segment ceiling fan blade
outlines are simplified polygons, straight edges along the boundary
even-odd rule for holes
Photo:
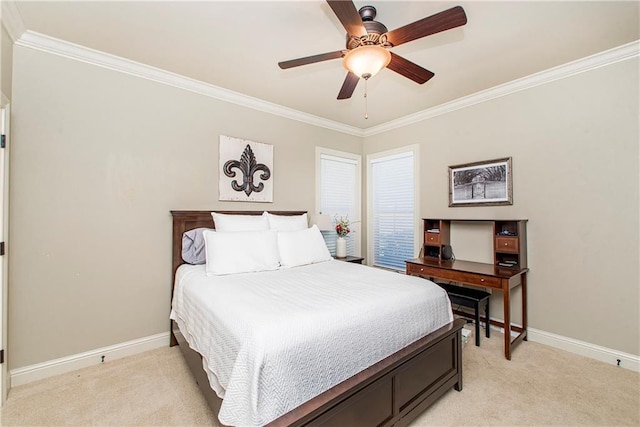
[[[452,8],[431,16],[427,17],[391,31],[387,33],[387,39],[394,47],[404,43],[443,31],[461,26],[467,24],[467,18],[463,8],[459,6]]]
[[[348,35],[360,37],[368,34],[363,24],[362,19],[355,6],[352,1],[338,0],[327,0],[327,2],[331,8],[346,30]]]
[[[348,73],[338,95],[337,99],[347,99],[351,97],[356,87],[359,80],[359,77],[351,72]]]
[[[434,76],[434,73],[398,55],[391,52],[391,60],[387,67],[391,70],[396,72],[414,81],[419,84],[423,84]]]
[[[286,69],[303,65],[334,59],[340,58],[344,56],[343,51],[335,51],[311,56],[302,58],[279,62],[278,64],[281,69]]]

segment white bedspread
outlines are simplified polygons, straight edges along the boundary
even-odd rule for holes
[[[427,280],[340,261],[328,262],[275,271],[206,277],[204,266],[182,265],[178,271],[171,313],[191,347],[203,355],[203,363],[213,389],[224,399],[218,418],[225,425],[248,426],[264,425],[319,394],[453,320],[449,299],[441,288]]]

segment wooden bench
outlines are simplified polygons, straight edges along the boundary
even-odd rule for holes
[[[485,336],[490,339],[490,331],[489,322],[490,316],[489,305],[490,293],[477,289],[447,284],[438,283],[447,293],[453,305],[463,306],[474,310],[474,314],[473,318],[475,322],[475,342],[476,346],[480,346],[480,306],[484,303],[485,319]],[[470,317],[468,313],[454,310],[455,313],[466,317]]]

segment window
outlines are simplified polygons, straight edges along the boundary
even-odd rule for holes
[[[349,217],[351,232],[347,240],[347,255],[360,256],[360,239],[361,173],[361,156],[354,154],[316,147],[316,162],[317,212],[330,215],[333,223],[335,224],[334,218]],[[322,232],[330,252],[335,256],[337,234],[334,230]]]
[[[369,249],[368,254],[372,265],[399,270],[405,270],[405,261],[414,257],[418,232],[416,211],[417,201],[417,186],[416,173],[417,145],[401,149],[368,156],[369,226]]]

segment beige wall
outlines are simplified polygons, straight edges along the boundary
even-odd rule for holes
[[[13,149],[11,155],[11,236],[9,322],[10,369],[13,369],[167,331],[171,288],[171,220],[170,209],[288,209],[315,210],[315,146],[320,146],[360,153],[363,139],[297,122],[105,69],[18,46],[15,50]],[[218,139],[220,134],[274,144],[274,204],[218,203]]]
[[[11,99],[12,91],[12,74],[13,52],[13,43],[3,24],[0,31],[0,48],[1,52],[0,59],[0,90],[7,98]]]
[[[366,138],[364,148],[366,154],[415,143],[420,144],[421,166],[421,216],[441,218],[528,218],[529,304],[529,324],[533,328],[636,355],[640,354],[639,277],[639,72],[638,59],[634,58],[430,119],[413,125]],[[448,207],[447,166],[508,156],[513,158],[514,204],[506,207]],[[466,245],[464,229],[453,231],[452,244],[455,254],[482,261],[487,254],[477,250],[483,244]],[[501,297],[493,296],[492,314],[501,315]],[[484,232],[489,243],[492,234]]]

